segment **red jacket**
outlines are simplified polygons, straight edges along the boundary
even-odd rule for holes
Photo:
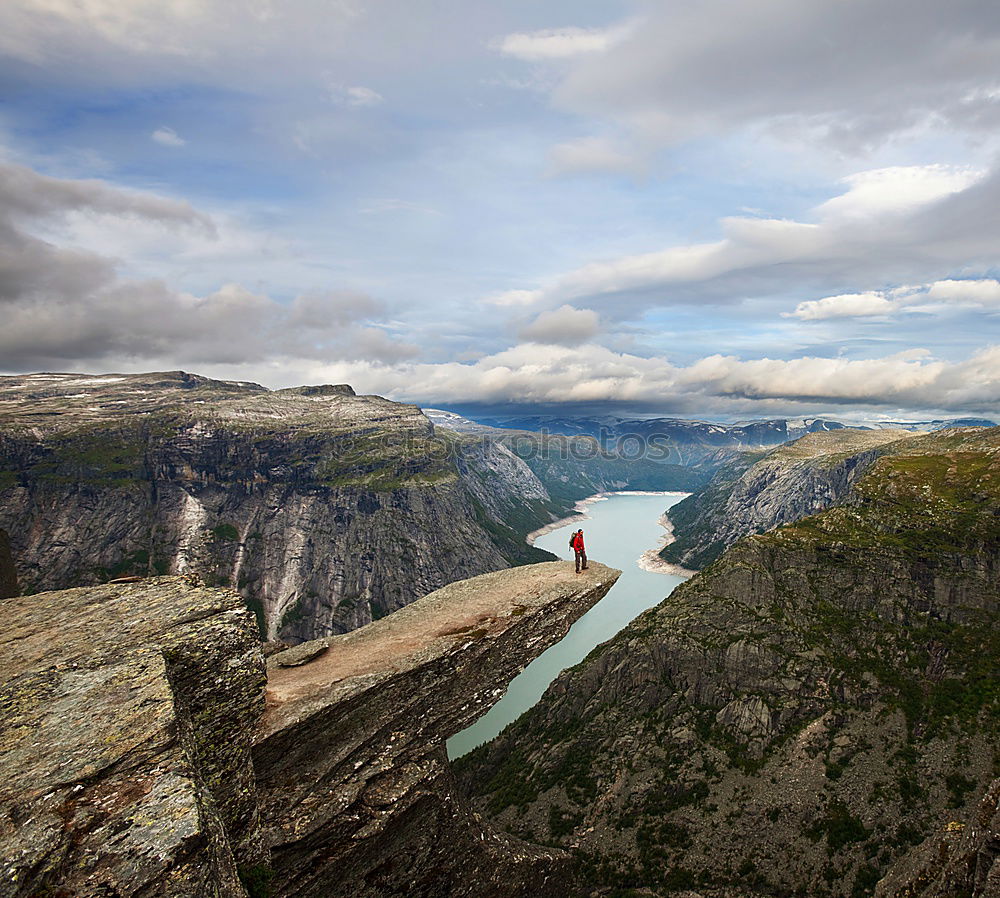
[[[581,552],[585,551],[583,534],[579,534],[574,535],[572,542],[572,546],[576,552]]]

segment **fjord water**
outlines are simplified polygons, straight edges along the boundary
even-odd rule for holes
[[[620,579],[604,598],[574,624],[564,638],[537,658],[511,682],[506,693],[494,707],[474,724],[447,741],[448,757],[456,758],[498,735],[500,731],[538,701],[548,686],[561,671],[582,661],[593,648],[612,637],[640,613],[662,601],[684,578],[675,574],[646,571],[637,564],[641,555],[659,544],[665,534],[659,520],[665,510],[688,494],[672,492],[653,494],[619,493],[600,498],[587,506],[588,520],[568,524],[537,538],[534,544],[564,559],[573,557],[568,545],[569,534],[582,526],[589,559],[623,570]]]

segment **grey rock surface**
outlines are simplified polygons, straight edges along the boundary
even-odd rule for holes
[[[444,740],[472,723],[499,699],[511,679],[531,660],[566,633],[572,623],[609,590],[621,573],[592,562],[586,575],[577,576],[568,562],[524,566],[452,584],[361,630],[324,640],[330,650],[302,668],[271,668],[267,709],[253,755],[278,894],[306,898],[398,896],[499,896],[523,898],[567,896],[572,877],[564,854],[493,832],[472,814],[455,788]]]
[[[297,645],[272,654],[267,653],[269,667],[297,667],[312,661],[329,650],[329,644],[323,640],[314,640]]]
[[[878,885],[874,898],[953,898],[958,895],[973,898],[998,898],[1000,894],[1000,819],[1000,778],[991,783],[979,803],[961,821],[953,820],[942,826],[896,865]]]
[[[252,619],[235,592],[191,587],[178,578],[167,578],[138,584],[103,586],[6,599],[0,651],[4,659],[0,698],[0,894],[7,898],[44,895],[105,896],[244,896],[236,869],[260,863],[264,856],[250,752],[254,727],[263,709],[264,668]]]
[[[585,577],[561,561],[497,572],[444,587],[391,616],[349,634],[291,649],[304,663],[291,667],[272,666],[265,686],[264,657],[251,615],[231,590],[203,588],[175,576],[6,599],[0,687],[0,897],[71,896],[82,898],[248,898],[244,883],[267,881],[274,898],[476,895],[516,898],[564,897],[571,877],[565,853],[494,833],[476,817],[456,792],[443,741],[490,708],[516,673],[554,641],[613,585],[620,573],[594,563]]]
[[[900,430],[860,430],[844,428],[827,432],[814,433],[767,452],[746,452],[735,455],[717,471],[709,483],[669,510],[674,539],[659,554],[667,561],[696,569],[706,566],[737,541],[747,535],[764,532],[823,510],[845,499],[853,483],[886,451],[903,440],[916,435]]]

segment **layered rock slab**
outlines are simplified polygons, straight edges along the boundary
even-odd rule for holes
[[[568,893],[566,855],[490,831],[467,807],[455,788],[444,741],[473,722],[500,698],[509,682],[527,663],[564,635],[575,620],[608,592],[621,572],[593,563],[585,574],[576,575],[571,564],[560,562],[527,566],[454,583],[361,630],[322,641],[329,649],[304,666],[284,667],[281,653],[270,659],[267,708],[253,756],[278,894],[303,898],[349,896],[561,896]]]
[[[131,584],[113,584],[7,599],[0,605],[5,625],[0,636],[0,654],[4,659],[0,685],[0,894],[6,898],[51,894],[86,896],[244,896],[237,867],[249,869],[264,860],[250,753],[250,736],[263,707],[264,666],[252,616],[234,592],[192,586],[180,578],[162,578]]]

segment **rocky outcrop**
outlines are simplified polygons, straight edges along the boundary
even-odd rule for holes
[[[245,896],[239,880],[265,861],[250,751],[255,726],[263,709],[265,670],[251,616],[235,592],[192,587],[178,578],[134,584],[116,584],[6,599],[0,649],[4,659],[0,699],[0,893],[4,897],[49,895],[102,896]]]
[[[487,710],[515,674],[556,639],[616,582],[618,572],[593,564],[587,576],[576,576],[568,563],[550,563],[494,573],[445,587],[368,628],[271,656],[266,689],[264,659],[251,617],[237,594],[172,577],[34,595],[6,600],[0,708],[0,895],[10,898],[71,894],[81,898],[179,896],[247,897],[492,895],[509,898],[566,894],[567,858],[563,853],[493,833],[471,814],[454,789],[443,741]]]
[[[995,776],[1000,729],[997,663],[1000,644],[1000,429],[923,436],[875,462],[840,506],[741,542],[554,682],[539,704],[497,738],[459,762],[460,781],[480,810],[505,830],[526,839],[549,840],[574,852],[583,878],[603,889],[693,890],[704,896],[767,895],[864,896],[924,837],[976,816],[981,796]],[[996,843],[968,822],[968,842],[937,855],[952,871],[991,869]],[[918,895],[903,888],[884,895]]]
[[[19,595],[19,590],[16,570],[11,552],[8,534],[5,530],[0,529],[0,599],[10,598]]]
[[[712,562],[731,545],[748,534],[762,533],[830,507],[845,499],[852,485],[881,455],[912,435],[900,430],[867,430],[840,429],[830,432],[815,433],[765,453],[745,452],[732,456],[722,464],[709,483],[669,510],[675,538],[659,553],[665,560],[691,568],[701,568]]]
[[[515,564],[552,558],[524,543],[524,535],[562,511],[526,465],[503,446],[439,435],[417,408],[370,396],[358,398],[347,386],[307,387],[271,392],[255,385],[226,383],[174,372],[166,374],[98,377],[47,375],[0,379],[0,525],[9,528],[23,589],[27,592],[98,583],[119,576],[195,572],[208,584],[234,586],[256,613],[266,636],[295,642],[352,629],[399,608],[445,583]]]
[[[620,573],[594,563],[578,578],[570,564],[562,562],[522,567],[451,584],[369,627],[322,642],[330,649],[304,666],[284,667],[281,653],[270,659],[268,709],[253,753],[277,894],[307,898],[370,896],[564,896],[567,866],[564,854],[494,833],[470,813],[455,789],[444,741],[471,724],[501,697],[509,681],[533,658],[565,634],[572,622],[609,590]]]

